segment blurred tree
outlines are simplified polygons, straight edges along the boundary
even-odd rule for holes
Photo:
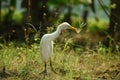
[[[64,16],[63,23],[64,21],[70,23],[71,25],[72,21],[71,19],[72,11],[72,5],[70,3],[67,7],[68,11]]]
[[[120,15],[119,17],[120,11],[120,1],[118,0],[111,0],[111,6],[113,6],[111,9],[110,22],[110,26],[108,30],[108,34],[110,35],[108,38],[107,42],[107,46],[113,48],[113,52],[115,49],[115,47],[116,43],[120,42]]]
[[[115,5],[115,7],[111,9],[110,23],[109,31],[108,31],[111,36],[111,37],[115,37],[117,41],[120,41],[119,37],[120,39],[120,15],[119,17],[120,11],[120,0],[111,0],[111,5]]]
[[[2,4],[2,0],[0,0],[0,22],[1,20],[1,10]],[[1,25],[1,21],[0,23]]]
[[[70,23],[72,23],[72,20],[71,19],[73,6],[80,5],[81,3],[84,7],[83,16],[82,14],[83,22],[86,23],[87,23],[87,19],[89,14],[89,7],[90,7],[92,11],[95,15],[95,18],[97,22],[98,20],[98,19],[96,15],[95,5],[95,1],[93,0],[64,0],[62,1],[58,0],[52,1],[54,0],[49,0],[49,3],[55,5],[56,8],[58,9],[62,8],[61,10],[62,11],[58,13],[60,13],[64,11],[63,9],[64,8],[65,9],[67,9],[67,11],[64,15],[64,17],[62,21],[66,21]],[[86,26],[85,24],[83,32],[84,30],[85,32],[86,28],[87,24]],[[59,11],[60,11],[60,10],[56,10]]]
[[[66,10],[67,9],[67,12],[64,14],[64,18],[62,19],[62,22],[66,21],[67,22],[71,24],[72,22],[71,16],[72,16],[72,9],[73,9],[73,5],[79,4],[80,3],[79,0],[49,0],[49,3],[53,5],[56,7],[57,11],[59,11],[58,13],[61,13],[64,12],[64,10]],[[64,10],[63,10],[64,9]]]
[[[40,14],[39,19],[40,17],[40,21],[41,29],[40,27],[41,35],[41,36],[46,33],[47,33],[47,27],[51,25],[52,21],[51,23],[49,19],[50,19],[50,12],[49,12],[47,4],[48,0],[41,0],[40,9]]]
[[[8,42],[10,38],[12,33],[12,29],[13,21],[12,17],[14,13],[16,6],[16,0],[10,0],[10,5],[8,7],[8,12],[5,16],[5,20],[4,18],[3,25],[5,26],[1,27],[2,29],[1,28],[2,32],[1,33],[5,35],[6,36],[4,36],[7,42]],[[6,32],[6,33],[5,34],[5,32]]]
[[[40,33],[41,36],[45,33],[47,32],[47,28],[50,24],[49,19],[49,13],[47,5],[47,1],[49,0],[29,0],[32,2],[28,3],[28,0],[23,0],[22,3],[22,7],[27,8],[27,16],[25,22],[32,22],[38,30],[39,26],[40,27],[41,35]]]
[[[82,18],[83,18],[83,22],[86,23],[86,25],[84,27],[82,32],[85,32],[87,30],[87,20],[90,10],[89,12],[89,8],[90,8],[92,12],[93,12],[95,16],[95,20],[98,21],[99,21],[97,16],[96,15],[95,2],[95,0],[85,0],[84,2],[80,2],[83,4],[84,8]]]
[[[17,19],[19,18],[19,15],[16,15],[17,9],[16,11],[17,0],[2,0],[2,3],[5,3],[3,4],[2,5],[2,11],[3,9],[2,18],[0,29],[0,35],[1,37],[0,42],[4,43],[3,42],[7,45],[8,43],[8,41],[13,40],[20,40],[20,41],[24,39],[23,36],[24,33],[23,32],[22,25],[21,27],[21,22],[19,21],[18,23]],[[20,17],[22,15],[20,12]]]

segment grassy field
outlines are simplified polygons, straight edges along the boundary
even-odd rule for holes
[[[53,73],[50,68],[49,64],[48,62],[47,68],[48,72],[46,78],[44,79],[43,76],[44,75],[39,73],[42,72],[44,68],[44,64],[41,59],[39,51],[39,44],[35,43],[33,44],[28,48],[26,48],[25,44],[21,44],[21,46],[17,46],[13,43],[15,42],[10,42],[8,47],[2,44],[0,44],[0,80],[118,80],[120,79],[120,55],[119,51],[115,53],[111,53],[104,48],[99,46],[94,50],[87,48],[84,51],[82,47],[81,48],[79,47],[74,49],[68,46],[69,43],[61,44],[55,44],[54,53],[52,56],[53,67],[58,74]],[[5,66],[6,69],[4,73],[2,70],[2,68]]]

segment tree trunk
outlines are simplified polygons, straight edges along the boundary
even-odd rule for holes
[[[116,4],[116,7],[112,9],[111,10],[110,23],[109,31],[107,32],[111,35],[110,36],[114,38],[117,42],[120,41],[119,37],[120,39],[120,1],[118,0],[111,0],[111,4]]]
[[[1,20],[1,10],[2,0],[0,0],[0,22]],[[1,25],[1,21],[0,23]]]
[[[71,24],[72,24],[71,15],[72,11],[72,7],[70,5],[66,7],[68,7],[68,12],[64,15],[63,22],[67,22]]]
[[[45,33],[47,32],[47,28],[49,25],[49,13],[47,5],[47,1],[49,0],[30,0],[31,2],[30,6],[27,2],[29,1],[27,0],[23,0],[22,5],[22,7],[28,8],[27,15],[28,17],[28,15],[31,16],[31,21],[29,22],[32,22],[38,30],[39,26],[40,28],[40,36],[41,36]]]
[[[116,7],[111,9],[110,22],[110,26],[108,30],[109,37],[108,38],[106,46],[109,47],[113,48],[114,51],[116,49],[115,45],[116,47],[116,44],[120,41],[119,37],[120,39],[120,1],[118,0],[111,0],[111,5],[116,4]]]
[[[86,24],[83,28],[82,32],[84,33],[87,29],[87,21],[89,13],[88,6],[88,4],[84,4],[84,10],[82,16],[83,22]]]

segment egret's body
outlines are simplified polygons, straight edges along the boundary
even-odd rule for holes
[[[46,64],[50,59],[50,64],[52,68],[52,66],[50,58],[53,52],[53,42],[60,34],[63,29],[71,29],[76,31],[76,28],[72,27],[71,25],[66,22],[65,22],[61,24],[60,24],[55,32],[48,34],[43,35],[42,39],[41,37],[40,46],[40,51],[41,57],[42,59],[45,64],[45,74],[46,72]]]
[[[42,38],[40,44],[40,49],[41,57],[43,61],[43,62],[47,62],[51,56],[53,52],[53,42],[50,38],[49,34],[45,34]]]

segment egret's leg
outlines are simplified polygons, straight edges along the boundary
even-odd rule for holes
[[[52,71],[57,74],[53,68],[51,58],[50,60],[50,66]]]
[[[44,67],[44,71],[43,71],[39,74],[44,74],[44,79],[47,74],[47,68],[46,70],[47,64],[45,62]]]
[[[46,66],[47,66],[45,62],[44,67],[45,67],[44,72],[44,76],[47,75],[47,71]]]

